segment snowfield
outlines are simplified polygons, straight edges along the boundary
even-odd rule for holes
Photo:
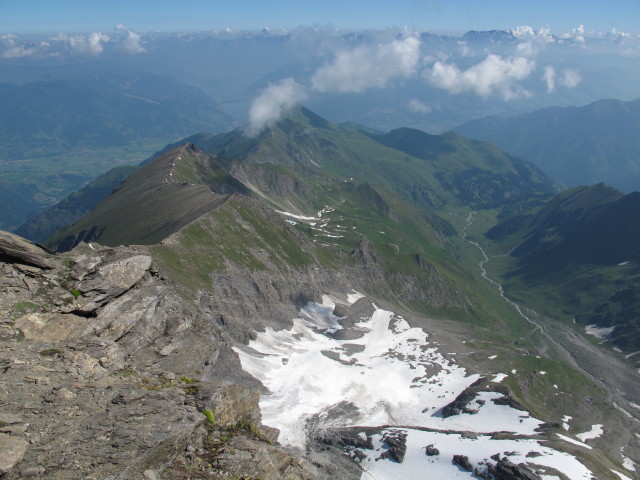
[[[311,302],[301,310],[291,329],[278,331],[268,328],[246,346],[235,347],[244,369],[263,383],[271,393],[262,397],[260,403],[264,423],[281,430],[279,441],[285,445],[304,448],[311,430],[325,427],[366,426],[373,427],[395,425],[407,433],[407,454],[402,464],[385,459],[375,461],[386,447],[379,434],[372,437],[376,451],[365,450],[361,464],[364,479],[425,478],[425,471],[432,478],[468,478],[469,474],[451,463],[453,454],[467,454],[472,464],[482,470],[487,459],[497,453],[516,463],[527,462],[555,468],[572,479],[591,479],[592,473],[572,456],[545,446],[535,437],[542,422],[523,411],[492,402],[504,395],[493,391],[479,391],[467,406],[473,412],[443,417],[442,409],[479,378],[443,356],[422,329],[412,327],[400,316],[376,307],[372,316],[356,323],[346,340],[336,339],[335,334],[344,328],[333,312],[336,302],[349,305],[364,297],[356,291],[339,300],[324,296],[321,304]],[[432,443],[442,452],[438,457],[427,457],[423,447]],[[515,438],[498,440],[490,436],[496,432],[508,432]],[[507,374],[493,374],[493,382],[500,383]],[[470,438],[461,432],[475,432],[476,439]],[[530,458],[525,455],[534,451],[540,454]]]

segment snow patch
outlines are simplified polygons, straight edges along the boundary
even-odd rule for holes
[[[599,339],[605,339],[609,337],[616,327],[617,326],[607,327],[598,327],[596,324],[586,325],[585,329],[587,334],[594,336]]]
[[[557,469],[573,479],[591,479],[591,472],[571,455],[551,449],[535,438],[506,440],[493,437],[495,431],[533,437],[542,423],[527,412],[494,402],[504,396],[499,392],[482,391],[466,406],[471,412],[443,418],[441,410],[481,376],[471,374],[441,353],[423,330],[411,327],[403,317],[377,307],[370,318],[363,318],[354,327],[349,340],[334,338],[335,331],[345,328],[333,313],[336,301],[324,295],[320,304],[311,302],[304,307],[290,329],[277,331],[269,327],[246,346],[234,347],[245,371],[259,379],[271,393],[261,396],[260,405],[264,424],[280,428],[279,442],[287,446],[305,448],[309,426],[316,428],[354,426],[406,425],[385,428],[407,432],[407,452],[402,464],[379,458],[384,448],[381,433],[372,437],[376,451],[364,450],[362,479],[376,480],[425,478],[426,471],[430,478],[468,478],[468,474],[451,463],[452,454],[467,454],[471,462],[483,469],[491,455],[507,456],[515,463],[526,462],[529,451],[541,453],[531,462]],[[432,444],[442,452],[436,457],[426,457],[423,446]],[[347,295],[348,303],[361,293],[355,292]],[[477,439],[470,436],[452,432],[475,432]],[[494,381],[503,379],[507,374],[496,374]],[[570,439],[586,448],[592,447]],[[423,431],[421,427],[436,431]]]
[[[562,434],[556,433],[556,435],[560,438],[565,441],[588,449],[592,449],[592,447],[586,444],[569,437]]]
[[[498,357],[496,356],[498,355],[492,355],[487,358],[491,360],[492,360]]]
[[[491,381],[491,382],[496,383],[501,383],[507,376],[508,378],[508,374],[500,373],[498,374],[496,374],[494,378]]]
[[[630,471],[635,472],[636,470],[635,462],[631,459],[623,455],[622,454],[623,462],[623,466],[625,469]]]
[[[611,469],[610,469],[612,473],[616,474],[621,480],[632,480],[631,478],[615,470]]]
[[[601,436],[603,432],[603,425],[599,424],[595,424],[597,425],[593,425],[589,431],[578,434],[575,436],[583,442],[587,440],[593,439]]]
[[[365,297],[365,295],[361,293],[354,290],[351,291],[354,293],[351,293],[347,294],[347,301],[349,305],[353,305],[355,303],[360,299]]]
[[[530,451],[541,454],[533,460],[535,464],[555,468],[573,480],[589,480],[593,477],[590,471],[571,455],[551,449],[534,440],[495,440],[488,436],[480,436],[475,439],[465,438],[459,434],[450,434],[439,432],[429,432],[411,429],[392,429],[407,433],[405,460],[401,463],[379,458],[385,449],[380,435],[374,435],[372,438],[375,449],[360,463],[364,471],[360,480],[386,480],[431,478],[468,479],[471,475],[452,464],[453,455],[462,454],[467,456],[471,464],[482,472],[487,473],[486,462],[493,463],[490,457],[497,453],[502,457],[506,456],[515,464],[527,462],[529,460],[526,456]],[[425,445],[432,445],[440,451],[439,455],[426,457],[424,449]]]
[[[566,431],[569,431],[570,427],[568,422],[573,419],[571,418],[573,417],[566,415],[562,417],[563,427]]]
[[[278,213],[298,220],[305,221],[315,220],[317,218],[315,217],[310,217],[298,215],[288,212],[284,211],[274,210]]]

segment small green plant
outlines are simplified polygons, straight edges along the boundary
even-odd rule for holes
[[[75,289],[71,289],[70,292],[75,298],[77,298],[81,296],[81,292],[77,289],[73,288]]]
[[[18,302],[13,305],[14,309],[20,312],[31,311],[35,311],[39,309],[39,307],[33,303],[29,302]]]
[[[199,382],[199,380],[197,379],[192,378],[185,376],[181,376],[180,379],[181,381],[189,385],[192,384]]]
[[[215,417],[212,411],[208,409],[206,409],[202,412],[205,417],[206,417],[207,421],[210,426],[214,426],[215,424]]]

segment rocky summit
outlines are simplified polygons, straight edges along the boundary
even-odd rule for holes
[[[277,431],[260,425],[259,394],[241,384],[223,381],[217,372],[240,375],[240,368],[219,328],[188,299],[164,280],[148,253],[139,248],[107,248],[85,244],[69,254],[55,255],[10,233],[1,232],[0,245],[0,477],[7,480],[23,478],[72,479],[187,478],[185,472],[203,478],[231,478],[297,479],[322,477],[314,466],[291,455],[276,444]]]

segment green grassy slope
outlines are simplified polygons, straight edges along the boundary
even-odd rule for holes
[[[485,236],[493,242],[492,250],[511,253],[492,260],[492,268],[503,277],[507,293],[520,301],[526,302],[545,314],[576,321],[583,325],[595,324],[602,327],[616,326],[608,340],[627,351],[640,349],[640,252],[638,248],[640,244],[640,193],[625,194],[601,184],[590,187],[575,187],[556,196],[537,212],[512,218],[489,230]]]

